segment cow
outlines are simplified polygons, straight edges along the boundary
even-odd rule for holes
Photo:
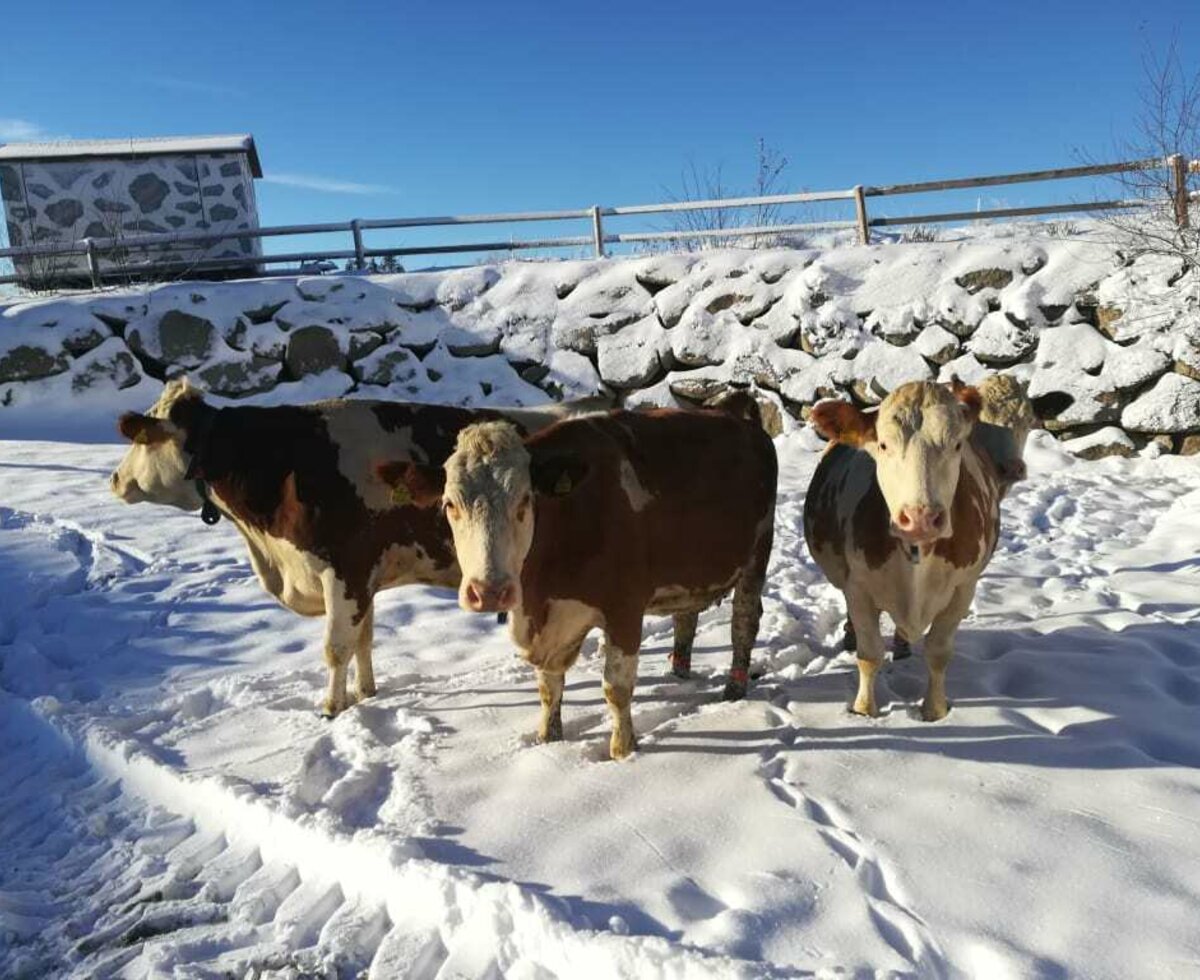
[[[804,531],[810,553],[832,584],[844,592],[849,620],[847,648],[857,648],[859,683],[852,710],[867,716],[878,715],[873,680],[885,654],[879,614],[888,612],[901,639],[924,636],[929,681],[921,709],[922,719],[935,722],[948,713],[944,679],[958,625],[970,608],[979,576],[992,555],[999,533],[999,502],[1018,472],[1017,433],[1007,435],[1000,466],[976,431],[984,400],[978,389],[957,383],[949,387],[929,382],[912,382],[896,388],[872,414],[841,400],[815,404],[809,420],[831,443],[814,473],[804,504]],[[1027,416],[1001,412],[999,416],[1014,421]]]
[[[614,722],[609,747],[613,760],[629,756],[636,744],[630,711],[645,613],[674,615],[675,639],[672,661],[676,674],[687,675],[698,613],[732,592],[732,666],[722,695],[729,701],[745,696],[751,652],[761,617],[761,597],[773,538],[777,464],[773,443],[762,430],[754,398],[740,391],[717,409],[616,411],[564,420],[525,438],[510,423],[479,423],[463,430],[443,470],[407,463],[384,463],[379,471],[418,504],[440,505],[448,518],[463,576],[459,591],[460,606],[473,612],[510,611],[509,633],[525,659],[536,668],[542,710],[538,736],[542,742],[561,740],[564,675],[576,660],[585,637],[595,626],[603,630],[604,694]]]
[[[412,583],[457,587],[461,578],[449,529],[440,512],[397,504],[393,490],[377,476],[372,465],[382,454],[439,466],[450,454],[459,430],[480,420],[505,418],[523,431],[533,431],[562,417],[570,408],[483,410],[397,402],[338,400],[308,405],[268,407],[214,407],[184,378],[169,380],[148,414],[125,413],[117,428],[133,444],[111,477],[111,491],[126,503],[151,502],[196,512],[210,525],[225,515],[245,539],[253,569],[263,586],[288,609],[306,616],[325,616],[324,656],[328,669],[328,688],[321,710],[329,718],[348,708],[347,677],[350,659],[354,658],[357,699],[376,693],[372,656],[374,595],[381,590]]]

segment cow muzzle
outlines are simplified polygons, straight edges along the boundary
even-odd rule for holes
[[[123,480],[119,471],[114,471],[110,478],[110,488],[114,495],[125,503],[136,503],[146,499],[135,479]]]
[[[512,610],[517,603],[518,594],[515,583],[511,580],[495,583],[470,578],[465,584],[460,594],[460,604],[469,611],[478,612],[506,612]]]
[[[920,506],[904,506],[894,518],[892,530],[894,535],[909,544],[926,544],[948,536],[951,532],[949,516],[944,507],[918,505]]]

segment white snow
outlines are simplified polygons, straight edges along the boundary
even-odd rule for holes
[[[260,976],[583,977],[1186,976],[1194,971],[1200,886],[1200,520],[1200,466],[1186,457],[1078,462],[1043,432],[1030,437],[1029,478],[1005,502],[1003,533],[950,667],[951,715],[932,726],[913,717],[925,680],[919,655],[881,672],[882,718],[850,716],[854,658],[840,652],[841,600],[811,562],[799,531],[803,495],[822,447],[807,429],[779,438],[782,472],[776,541],[750,698],[735,705],[717,700],[729,658],[728,605],[704,614],[691,682],[668,677],[669,619],[648,619],[634,713],[642,747],[627,764],[603,761],[608,728],[594,640],[568,679],[563,744],[531,743],[538,702],[532,677],[493,620],[459,612],[451,594],[413,586],[380,597],[375,654],[381,693],[329,723],[318,718],[321,624],[279,608],[256,583],[237,533],[164,508],[120,505],[104,486],[121,447],[63,442],[0,442],[0,767],[0,974],[7,976]]]

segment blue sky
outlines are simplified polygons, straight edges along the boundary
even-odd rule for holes
[[[120,2],[102,5],[71,2],[7,4],[0,74],[0,139],[253,132],[268,178],[257,187],[264,224],[387,216],[571,207],[661,200],[691,161],[703,169],[721,164],[732,191],[750,183],[759,136],[788,156],[787,189],[821,189],[1071,165],[1079,148],[1105,158],[1135,111],[1143,52],[1200,35],[1197,0],[994,2],[687,3],[409,2],[398,3]],[[983,205],[1035,203],[1073,190],[1029,186],[999,189]],[[892,199],[892,212],[928,209],[930,201]]]

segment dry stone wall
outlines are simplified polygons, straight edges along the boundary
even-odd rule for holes
[[[1173,263],[1151,259],[1124,266],[1100,242],[1009,239],[816,250],[727,251],[618,260],[508,263],[441,272],[183,284],[34,301],[0,309],[0,424],[48,403],[86,396],[95,407],[142,407],[159,381],[184,372],[219,397],[265,404],[346,395],[482,405],[523,404],[603,393],[630,405],[705,401],[731,385],[755,387],[778,425],[826,397],[845,397],[869,407],[905,381],[958,377],[973,383],[993,371],[1009,372],[1025,382],[1042,423],[1083,457],[1134,453],[1151,441],[1172,452],[1200,449],[1200,322],[1195,285]]]

